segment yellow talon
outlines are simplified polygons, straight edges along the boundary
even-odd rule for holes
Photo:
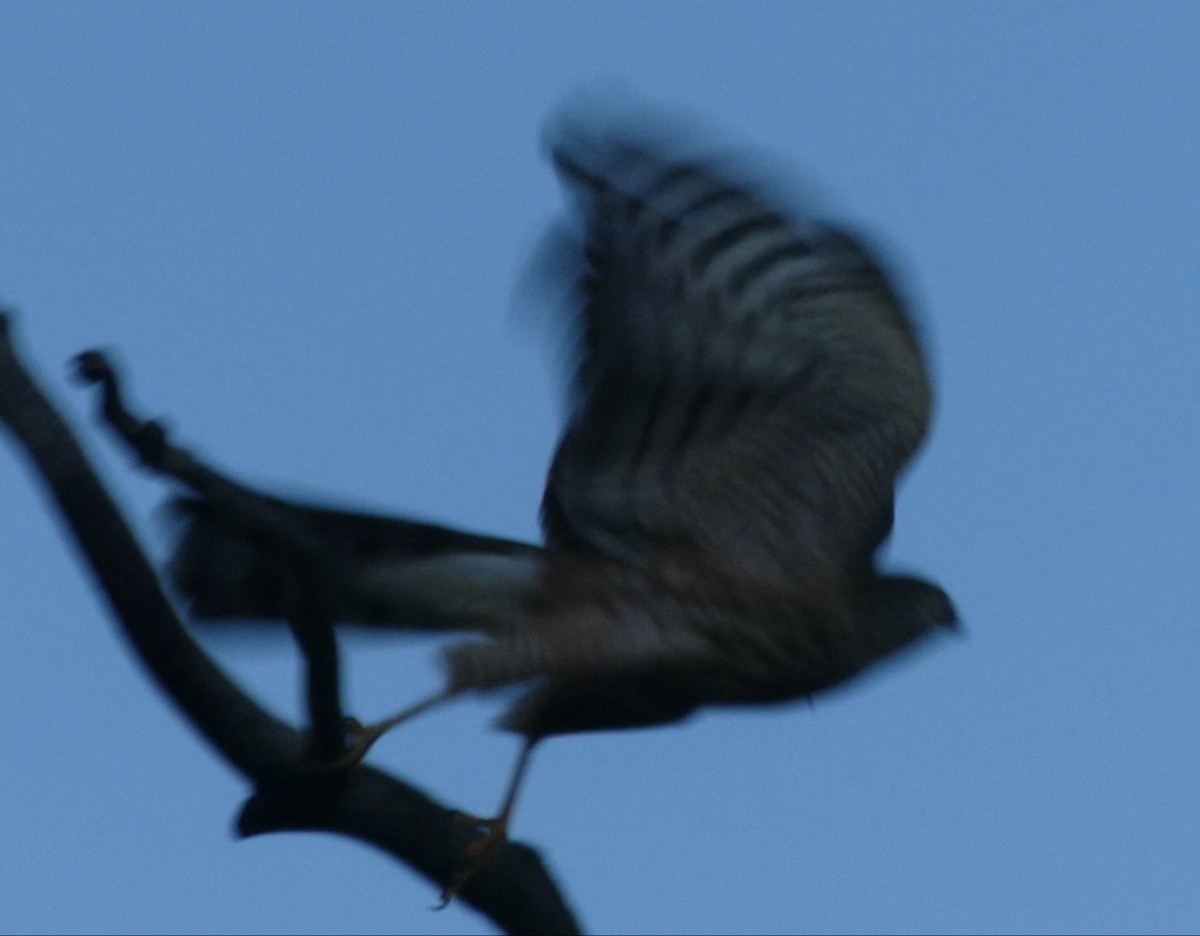
[[[443,908],[462,891],[475,876],[489,865],[497,852],[508,840],[507,830],[508,820],[507,813],[493,818],[483,818],[464,813],[455,813],[454,818],[459,824],[472,826],[486,831],[468,845],[465,850],[467,859],[464,866],[442,890],[439,909]]]
[[[536,739],[527,739],[515,766],[499,814],[492,818],[483,818],[460,812],[453,813],[454,820],[461,825],[472,826],[484,832],[464,849],[466,860],[463,867],[443,889],[439,909],[443,908],[463,890],[477,874],[488,866],[508,839],[507,830],[519,788]]]

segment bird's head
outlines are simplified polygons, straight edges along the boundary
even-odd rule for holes
[[[960,631],[960,621],[953,602],[944,590],[931,582],[912,576],[889,576],[878,577],[870,591],[871,613],[890,622],[889,626],[906,633],[912,638],[938,630]]]

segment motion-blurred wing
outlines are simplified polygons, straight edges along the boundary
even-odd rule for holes
[[[578,310],[579,351],[571,414],[551,468],[542,508],[548,545],[636,560],[664,548],[689,547],[727,558],[767,579],[794,580],[799,563],[812,574],[865,562],[890,528],[895,477],[923,437],[930,411],[930,387],[913,331],[883,273],[863,247],[845,233],[813,221],[794,222],[701,166],[669,163],[644,144],[567,133],[553,152],[557,167],[580,197],[586,239],[585,299]]]

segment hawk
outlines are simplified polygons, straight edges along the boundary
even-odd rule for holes
[[[563,124],[551,149],[554,166],[575,197],[581,237],[560,241],[558,254],[575,250],[581,283],[569,315],[575,338],[567,421],[549,470],[540,512],[544,541],[535,545],[401,519],[275,501],[322,546],[335,620],[474,635],[445,649],[443,690],[361,733],[355,759],[390,726],[459,694],[519,684],[525,687],[499,722],[525,741],[499,817],[490,821],[491,840],[501,839],[529,753],[537,742],[554,735],[675,723],[702,706],[772,703],[813,696],[957,621],[945,591],[917,577],[879,573],[875,554],[892,529],[895,480],[926,434],[931,412],[931,384],[916,332],[881,266],[851,233],[807,217],[792,217],[707,164],[672,160],[664,146],[625,128]],[[186,524],[172,564],[173,578],[197,619],[283,617],[286,587],[279,563],[201,499],[183,504]]]

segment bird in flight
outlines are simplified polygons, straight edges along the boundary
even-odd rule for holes
[[[471,634],[444,650],[444,687],[394,717],[359,729],[353,761],[385,730],[454,696],[516,684],[524,687],[499,724],[524,740],[499,816],[481,823],[477,862],[501,841],[533,746],[552,735],[670,724],[705,706],[759,704],[804,698],[839,684],[928,635],[957,626],[954,607],[942,588],[914,576],[880,573],[875,554],[892,529],[895,480],[926,434],[931,412],[931,385],[917,334],[878,261],[846,230],[784,212],[709,164],[674,160],[663,142],[623,126],[591,126],[584,120],[559,126],[551,147],[553,164],[574,198],[579,242],[560,234],[559,255],[574,252],[581,277],[569,319],[575,339],[566,424],[551,463],[541,505],[543,543],[534,545],[407,520],[276,501],[322,550],[335,620],[378,626]],[[186,524],[171,567],[175,583],[198,619],[272,619],[284,616],[287,585],[278,559],[199,499],[183,503]]]

